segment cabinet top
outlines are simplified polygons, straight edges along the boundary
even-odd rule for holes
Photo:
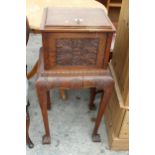
[[[96,8],[63,8],[54,7],[50,8],[45,8],[44,10],[42,22],[41,26],[41,30],[44,31],[57,32],[55,31],[62,32],[60,31],[67,32],[91,32],[97,32],[104,31],[113,32],[116,30],[115,29],[112,23],[109,18],[103,10],[104,9]]]

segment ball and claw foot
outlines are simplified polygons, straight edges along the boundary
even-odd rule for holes
[[[42,139],[42,143],[45,144],[51,144],[51,137],[50,136],[44,135]]]
[[[89,110],[95,111],[96,109],[96,105],[94,104],[89,104]]]
[[[95,142],[101,142],[101,139],[99,134],[93,134],[92,137],[92,141]]]
[[[33,148],[34,146],[34,145],[30,139],[28,143],[27,144],[27,145],[29,148]]]

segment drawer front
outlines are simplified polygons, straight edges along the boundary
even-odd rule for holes
[[[54,67],[60,67],[58,68],[65,67],[77,67],[75,66],[82,67],[93,67],[102,68],[104,63],[104,56],[106,48],[106,44],[107,34],[105,33],[43,33],[42,38],[43,36],[43,44],[44,54],[45,68],[47,69],[51,69]]]

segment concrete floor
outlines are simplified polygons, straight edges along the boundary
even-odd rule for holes
[[[68,96],[68,100],[64,101],[61,100],[59,94],[59,90],[51,90],[50,95],[52,103],[53,103],[52,110],[48,112],[49,116],[49,122],[51,134],[52,142],[50,145],[42,145],[41,140],[42,142],[42,136],[44,133],[44,129],[40,110],[37,97],[35,91],[34,83],[36,76],[29,81],[29,92],[28,96],[31,104],[29,109],[31,122],[30,127],[30,136],[34,144],[35,145],[33,149],[26,148],[27,155],[128,155],[128,152],[120,151],[113,151],[109,150],[108,146],[108,142],[104,119],[102,121],[101,126],[99,132],[101,135],[102,143],[93,143],[91,139],[91,134],[95,123],[91,121],[91,118],[95,117],[98,111],[89,111],[87,106],[89,98],[89,90],[68,90],[67,92]],[[33,65],[38,57],[38,52],[41,45],[41,35],[31,34],[27,48],[27,59],[28,71]],[[98,106],[100,98],[99,94],[95,101]]]

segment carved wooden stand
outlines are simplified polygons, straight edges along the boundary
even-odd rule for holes
[[[98,75],[96,74],[84,75],[77,72],[72,71],[71,73],[70,69],[68,72],[67,70],[62,73],[53,71],[48,72],[43,69],[44,63],[43,64],[42,50],[40,53],[40,58],[38,74],[39,74],[38,78],[36,82],[36,89],[39,101],[44,123],[45,131],[45,135],[43,136],[42,143],[45,144],[50,144],[51,142],[49,126],[48,121],[48,116],[47,109],[50,109],[51,105],[50,99],[49,96],[49,90],[55,88],[64,88],[68,89],[71,88],[75,89],[86,88],[93,88],[102,89],[104,92],[99,108],[98,113],[96,120],[94,129],[92,135],[92,140],[95,142],[100,142],[100,137],[98,133],[98,129],[107,104],[111,95],[114,83],[113,79],[108,69],[107,70],[103,70]],[[94,105],[90,104],[89,103],[89,107],[94,107]]]
[[[95,88],[103,90],[104,92],[99,108],[94,128],[92,135],[92,140],[95,142],[100,142],[100,137],[98,133],[98,129],[107,104],[111,95],[114,83],[113,79],[108,69],[108,63],[112,36],[115,31],[115,29],[109,19],[103,11],[99,9],[87,9],[89,10],[78,8],[80,9],[64,8],[46,8],[43,15],[42,32],[42,40],[43,46],[40,52],[39,60],[38,65],[38,78],[36,81],[36,90],[38,97],[43,118],[44,125],[45,129],[45,134],[42,139],[43,144],[47,144],[51,143],[50,131],[48,121],[48,117],[47,110],[51,108],[51,104],[49,94],[49,90],[54,88],[67,89],[74,89],[91,88],[91,102],[89,103],[89,107],[91,110],[95,109],[95,105],[93,103],[94,96]],[[91,25],[91,16],[95,15],[93,25]],[[57,16],[59,12],[63,16]],[[87,14],[84,13],[87,11]]]

